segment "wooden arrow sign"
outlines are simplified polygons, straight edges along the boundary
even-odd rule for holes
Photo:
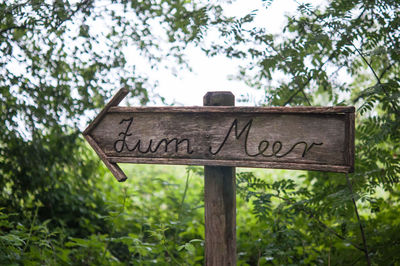
[[[352,172],[354,160],[354,107],[207,107],[118,107],[119,102],[129,93],[126,89],[121,89],[87,128],[83,134],[89,143],[114,175],[118,181],[126,181],[126,176],[116,163],[138,163],[229,166],[240,167],[255,167],[329,171],[338,172]]]

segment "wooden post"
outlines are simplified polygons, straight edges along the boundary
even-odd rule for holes
[[[217,166],[205,166],[204,171],[205,179],[204,183],[205,203],[205,265],[210,266],[223,266],[227,265],[236,266],[236,190],[235,167]],[[234,95],[230,92],[208,92],[203,99],[203,106],[234,106]]]

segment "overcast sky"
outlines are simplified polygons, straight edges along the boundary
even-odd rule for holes
[[[241,103],[236,100],[236,105],[257,105],[263,98],[264,92],[255,90],[248,87],[243,83],[227,79],[229,75],[235,75],[238,70],[238,62],[219,56],[211,58],[206,57],[202,51],[198,48],[188,48],[187,52],[193,72],[185,71],[180,71],[177,77],[173,76],[170,71],[162,70],[147,74],[150,76],[155,75],[160,84],[155,92],[166,98],[167,102],[185,106],[202,105],[202,99],[207,91],[233,91],[237,100],[243,95],[249,98],[251,102],[245,103]],[[276,0],[267,8],[261,4],[264,2],[260,0],[239,0],[223,9],[226,15],[244,16],[253,10],[258,9],[254,24],[265,27],[269,33],[279,33],[283,28],[285,20],[285,14],[292,14],[296,12],[297,5],[294,0]],[[301,1],[304,2],[322,2],[320,1]],[[159,105],[159,103],[154,103],[150,105]],[[206,36],[206,38],[212,38],[212,36]]]

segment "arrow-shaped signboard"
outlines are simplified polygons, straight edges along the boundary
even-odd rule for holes
[[[330,171],[337,172],[352,172],[354,159],[354,107],[117,107],[128,91],[122,88],[83,133],[87,140],[110,170],[119,181],[123,181],[127,178],[116,163],[139,163],[226,166]]]

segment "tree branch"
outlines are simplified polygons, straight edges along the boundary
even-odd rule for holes
[[[349,42],[354,48],[359,55],[360,55],[362,59],[367,65],[368,66],[375,77],[379,85],[380,83],[381,85],[381,81],[374,69],[370,63],[365,57],[361,51],[355,46],[353,42],[349,40]]]
[[[329,232],[337,237],[343,241],[347,242],[348,243],[355,248],[365,253],[365,249],[356,244],[351,241],[347,239],[343,236],[339,234],[334,230],[317,218],[311,211],[304,208],[300,208],[300,210],[307,214],[309,218],[314,219],[320,226],[329,231]],[[295,201],[288,199],[282,197],[276,194],[272,195],[292,205],[296,202]]]
[[[382,72],[379,76],[380,79],[382,79],[387,72],[389,70],[396,64],[392,63],[388,65]]]
[[[382,90],[389,99],[390,99],[390,95],[384,87],[381,81],[381,79],[387,71],[391,68],[393,64],[391,64],[386,68],[384,70],[381,74],[382,75],[378,76],[371,64],[368,61],[360,50],[355,46],[353,42],[349,41],[356,51],[361,57],[363,61],[367,64],[370,70],[371,70],[377,81],[377,83],[382,89]],[[396,113],[400,113],[399,112],[397,108],[397,103],[392,100],[389,100],[389,101],[392,105],[392,106]]]
[[[363,249],[365,254],[368,266],[371,266],[371,261],[369,256],[368,249],[366,241],[365,233],[360,219],[357,206],[355,200],[353,192],[352,185],[349,178],[347,173],[346,172],[346,177],[348,186],[350,191],[352,200],[354,207],[356,215],[359,225],[363,242],[364,249]]]
[[[304,91],[304,89],[301,90],[301,91],[309,106],[311,106],[311,103],[308,97]]]
[[[311,106],[311,104],[306,95],[304,91],[305,87],[309,84],[312,79],[312,76],[309,76],[309,77],[305,83],[292,94],[289,98],[283,105],[284,106],[291,102],[296,95],[300,92],[302,92],[310,106]],[[336,53],[336,51],[334,51],[325,62],[321,64],[317,71],[321,71],[325,64],[332,60]]]

